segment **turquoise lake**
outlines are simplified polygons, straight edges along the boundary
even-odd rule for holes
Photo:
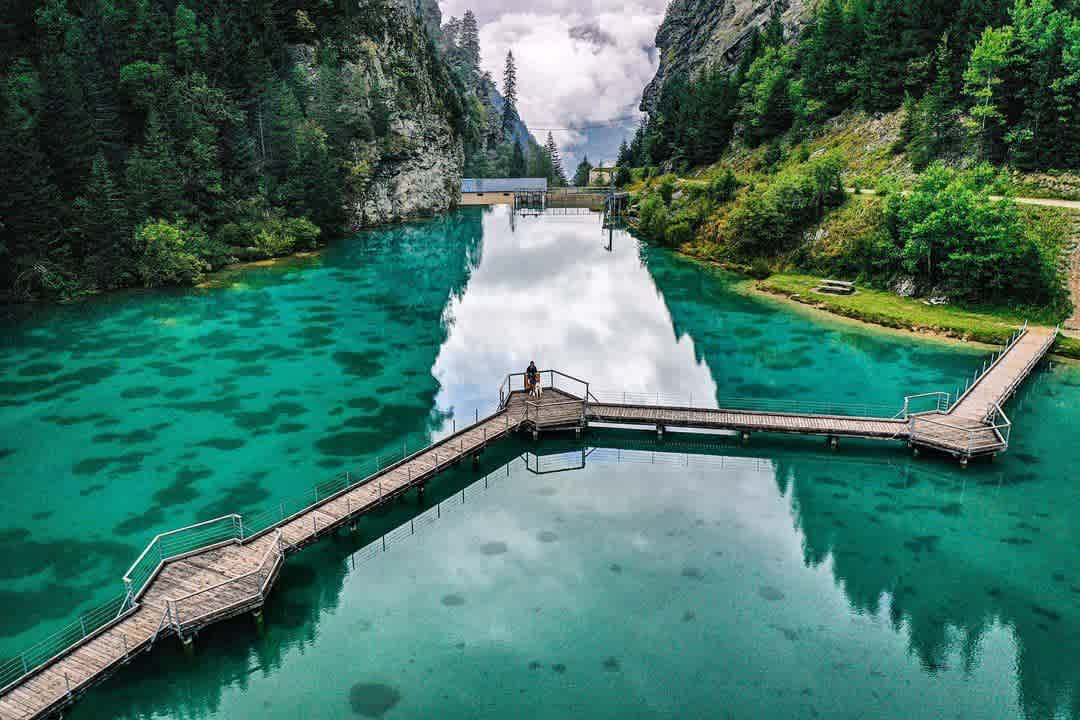
[[[912,459],[902,444],[846,442],[830,453],[819,439],[755,436],[746,447],[725,437],[677,433],[658,443],[647,433],[598,428],[576,446],[566,438],[506,442],[486,455],[479,470],[461,468],[438,479],[422,506],[411,496],[362,521],[361,528],[290,557],[259,626],[248,615],[199,635],[191,657],[168,639],[75,705],[70,717],[222,718],[491,717],[771,717],[1080,718],[1080,490],[1072,475],[1080,460],[1080,366],[1055,361],[1040,369],[1007,408],[1015,424],[1009,453],[963,471],[943,458]],[[503,376],[535,362],[589,380],[594,390],[680,394],[710,404],[730,399],[813,400],[900,410],[905,394],[956,389],[989,354],[987,349],[876,331],[732,291],[733,280],[602,226],[594,213],[513,218],[507,209],[468,209],[428,221],[362,233],[309,258],[231,272],[214,287],[191,291],[121,293],[71,307],[22,309],[0,323],[0,538],[0,657],[9,656],[123,591],[120,577],[154,534],[227,513],[255,513],[343,471],[367,474],[377,459],[419,446],[494,408]],[[442,501],[440,519],[374,553],[367,544]]]

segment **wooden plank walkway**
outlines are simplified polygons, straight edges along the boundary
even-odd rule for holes
[[[1002,408],[1053,345],[1057,335],[1057,328],[1029,328],[1025,325],[1005,350],[977,377],[969,388],[944,412],[926,413],[912,418],[909,442],[916,447],[924,447],[952,454],[965,464],[969,458],[987,455],[994,455],[1007,449],[1011,423]]]
[[[834,445],[838,437],[894,439],[950,452],[962,458],[997,452],[1008,446],[1000,409],[1053,344],[1057,330],[1024,329],[949,410],[894,418],[862,417],[828,414],[683,407],[662,404],[597,402],[585,382],[549,370],[550,386],[539,400],[510,389],[514,375],[508,376],[500,390],[500,407],[495,413],[323,499],[249,537],[242,537],[243,520],[238,518],[242,536],[161,560],[125,611],[113,621],[64,650],[0,690],[0,720],[28,720],[58,713],[78,696],[164,636],[189,637],[206,625],[261,607],[287,555],[352,522],[380,504],[419,486],[457,462],[480,454],[488,444],[524,427],[535,431],[584,427],[589,421],[654,426],[662,433],[668,426],[753,432],[793,433],[826,436]],[[579,395],[555,387],[557,374],[561,380],[582,385]]]
[[[907,439],[908,422],[903,419],[863,418],[845,416],[784,413],[743,410],[687,408],[643,405],[601,403],[589,403],[585,415],[590,421],[655,426],[662,430],[669,426],[702,429],[721,429],[748,433],[762,432],[806,434],[834,437],[859,437],[883,439]]]
[[[135,606],[113,622],[0,691],[0,720],[28,720],[57,713],[80,695],[162,637],[172,635],[190,636],[206,625],[261,607],[285,556],[342,527],[381,504],[423,483],[456,463],[484,451],[485,446],[517,430],[525,414],[525,399],[519,391],[498,412],[380,471],[363,482],[327,498],[255,536],[165,561],[139,596]],[[551,394],[550,402],[558,401],[558,394]]]

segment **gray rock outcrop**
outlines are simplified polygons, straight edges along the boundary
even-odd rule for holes
[[[641,105],[642,111],[651,112],[655,110],[664,84],[669,78],[693,76],[706,68],[714,66],[731,67],[737,63],[754,28],[759,29],[768,22],[774,5],[780,4],[785,8],[782,17],[787,38],[796,38],[804,26],[809,15],[811,3],[807,0],[673,0],[657,33],[656,43],[660,56],[658,73],[644,90]]]

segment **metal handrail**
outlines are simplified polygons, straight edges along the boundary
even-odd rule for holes
[[[969,385],[966,385],[963,392],[959,393],[954,405],[958,405],[970,394],[979,383],[993,368],[997,366],[1008,353],[1022,338],[1028,332],[1028,321],[1025,320],[1022,326],[1015,331],[1001,351],[997,353],[989,363],[984,365],[981,371],[977,373]]]
[[[931,392],[923,393],[913,395],[905,396],[902,416],[905,420],[911,415],[917,415],[936,412],[941,413],[947,412],[951,406],[950,401],[952,397],[950,393],[941,391],[935,391]],[[930,397],[936,398],[935,409],[912,413],[910,410],[911,401]]]
[[[233,603],[233,605],[264,594],[266,584],[273,570],[283,558],[284,554],[282,547],[282,535],[279,529],[271,546],[266,552],[256,569],[243,574],[181,596],[167,599],[166,604],[172,608],[172,623],[175,630],[180,633],[185,623],[179,609],[179,603],[201,595],[215,591],[225,586],[236,585],[252,577],[260,578],[254,592],[238,601]],[[186,619],[187,624],[197,621],[201,618],[214,613],[205,613]],[[266,570],[269,561],[270,571]]]
[[[537,370],[542,386],[546,388],[560,389],[555,378],[560,377],[582,386],[581,395],[585,399],[589,393],[589,382],[555,369],[550,369]],[[509,400],[511,395],[515,391],[513,387],[513,379],[518,378],[524,379],[526,373],[522,372],[508,373],[499,387],[499,407],[503,408]],[[548,384],[543,386],[543,377],[548,376]],[[524,381],[520,385],[524,390]]]
[[[966,440],[962,448],[969,453],[976,448],[974,441],[975,434],[993,431],[1007,448],[1011,431],[1011,422],[999,405],[995,401],[991,414],[987,419],[987,424],[975,426],[961,425],[948,420],[949,415],[924,415],[912,416],[909,421],[910,435],[913,440],[927,441],[926,435],[916,432],[917,423],[929,424],[946,428],[962,436]],[[985,443],[981,443],[978,447],[988,447]],[[1001,418],[1000,422],[996,419],[997,415]]]
[[[849,417],[872,417],[878,419],[894,419],[897,413],[894,405],[863,403],[847,403],[831,401],[814,401],[735,397],[715,399],[710,395],[707,404],[695,401],[693,395],[668,394],[656,392],[648,393],[621,391],[596,390],[589,393],[590,402],[601,404],[645,405],[659,407],[700,409],[705,410],[740,410],[748,412],[802,414],[831,414]]]

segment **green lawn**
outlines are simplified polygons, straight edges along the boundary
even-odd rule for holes
[[[901,298],[893,293],[858,287],[856,293],[850,296],[830,295],[814,292],[822,279],[810,276],[794,274],[778,274],[756,282],[756,287],[763,291],[784,296],[844,316],[888,327],[924,332],[933,332],[948,336],[993,344],[1004,343],[1016,328],[1026,320],[1034,324],[1056,324],[1057,320],[1037,312],[1025,315],[1011,309],[986,307],[931,306],[918,299]],[[1060,336],[1054,350],[1057,354],[1080,359],[1080,339]]]

